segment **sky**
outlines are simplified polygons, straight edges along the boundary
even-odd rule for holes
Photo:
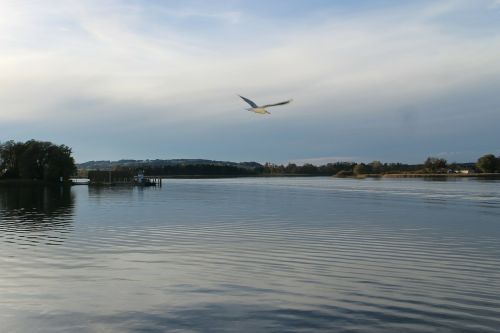
[[[337,1],[333,0],[215,1],[63,0],[30,1],[0,0],[0,141],[37,139],[70,146],[78,163],[93,160],[196,158],[236,161],[321,164],[338,161],[373,161],[419,163],[432,156],[444,158],[451,162],[470,162],[487,153],[500,154],[500,0]],[[271,115],[263,116],[246,111],[247,106],[237,93],[263,104],[294,98],[288,105],[269,108]]]

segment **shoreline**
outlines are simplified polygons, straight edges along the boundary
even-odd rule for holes
[[[500,173],[455,174],[441,174],[435,173],[431,174],[421,173],[393,173],[391,174],[373,174],[351,175],[342,176],[332,175],[302,174],[282,174],[238,175],[181,175],[155,176],[164,179],[221,179],[244,178],[293,178],[308,177],[306,178],[322,177],[354,179],[363,179],[367,178],[380,179],[417,178],[448,179],[457,179],[472,178],[496,180],[500,180]],[[0,179],[0,186],[18,185],[19,186],[79,186],[83,184],[74,184],[70,180],[62,183],[39,180],[17,179]],[[92,182],[84,185],[95,186],[111,186],[116,185],[120,186],[133,185],[133,183],[125,182],[114,182],[110,184],[106,182]]]
[[[58,182],[45,181],[41,180],[19,179],[0,179],[0,186],[5,185],[30,185],[43,186],[70,186],[71,182],[70,181]]]
[[[423,178],[427,177],[438,178],[500,178],[500,173],[487,173],[465,174],[438,174],[434,173],[430,174],[418,173],[416,174],[385,174],[381,176],[384,178]]]

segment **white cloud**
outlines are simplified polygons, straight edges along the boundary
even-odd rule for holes
[[[255,17],[245,16],[239,11],[233,10],[220,13],[190,8],[165,9],[165,16],[189,19],[204,18],[228,22],[232,27],[212,33],[196,31],[151,17],[144,9],[119,2],[55,2],[50,3],[0,2],[0,121],[59,119],[90,119],[105,114],[109,117],[134,120],[138,112],[158,125],[200,119],[205,123],[218,122],[220,117],[232,117],[245,106],[234,94],[239,93],[263,102],[292,98],[296,100],[284,111],[275,111],[277,117],[286,112],[287,116],[296,118],[347,113],[364,114],[402,105],[414,104],[457,91],[463,91],[489,78],[500,79],[500,33],[468,36],[446,32],[439,20],[440,15],[452,12],[467,2],[445,1],[411,10],[402,8],[370,13],[361,13],[353,17],[332,16],[323,21],[302,25],[271,26]],[[72,109],[67,106],[80,102],[83,107]],[[246,38],[235,39],[239,33]]]
[[[181,18],[204,18],[214,20],[220,20],[228,23],[235,24],[240,23],[242,14],[238,11],[225,11],[221,12],[217,11],[218,12],[212,11],[202,11],[194,9],[182,9],[180,10],[173,10],[163,11],[164,13]]]

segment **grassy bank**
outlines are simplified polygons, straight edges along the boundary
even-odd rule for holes
[[[405,173],[403,174],[385,174],[381,176],[384,178],[483,178],[500,179],[500,173],[486,173],[464,174],[448,174],[426,173]]]
[[[500,173],[487,173],[465,174],[455,174],[433,173],[389,173],[387,174],[361,174],[355,175],[351,174],[345,175],[337,175],[333,177],[338,178],[351,178],[356,179],[375,178],[379,179],[386,178],[392,179],[403,178],[413,178],[452,179],[470,178],[491,179],[500,179]]]

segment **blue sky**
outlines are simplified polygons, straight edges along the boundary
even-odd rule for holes
[[[484,153],[500,153],[500,0],[406,1],[29,1],[0,0],[0,141],[37,139],[63,143],[72,147],[77,161],[129,158],[203,158],[239,161],[305,162],[322,163],[339,160],[421,162],[428,156],[444,157],[450,161],[472,161]],[[261,116],[245,111],[246,106],[237,93],[263,104],[293,98],[293,104],[269,109],[271,116]]]

